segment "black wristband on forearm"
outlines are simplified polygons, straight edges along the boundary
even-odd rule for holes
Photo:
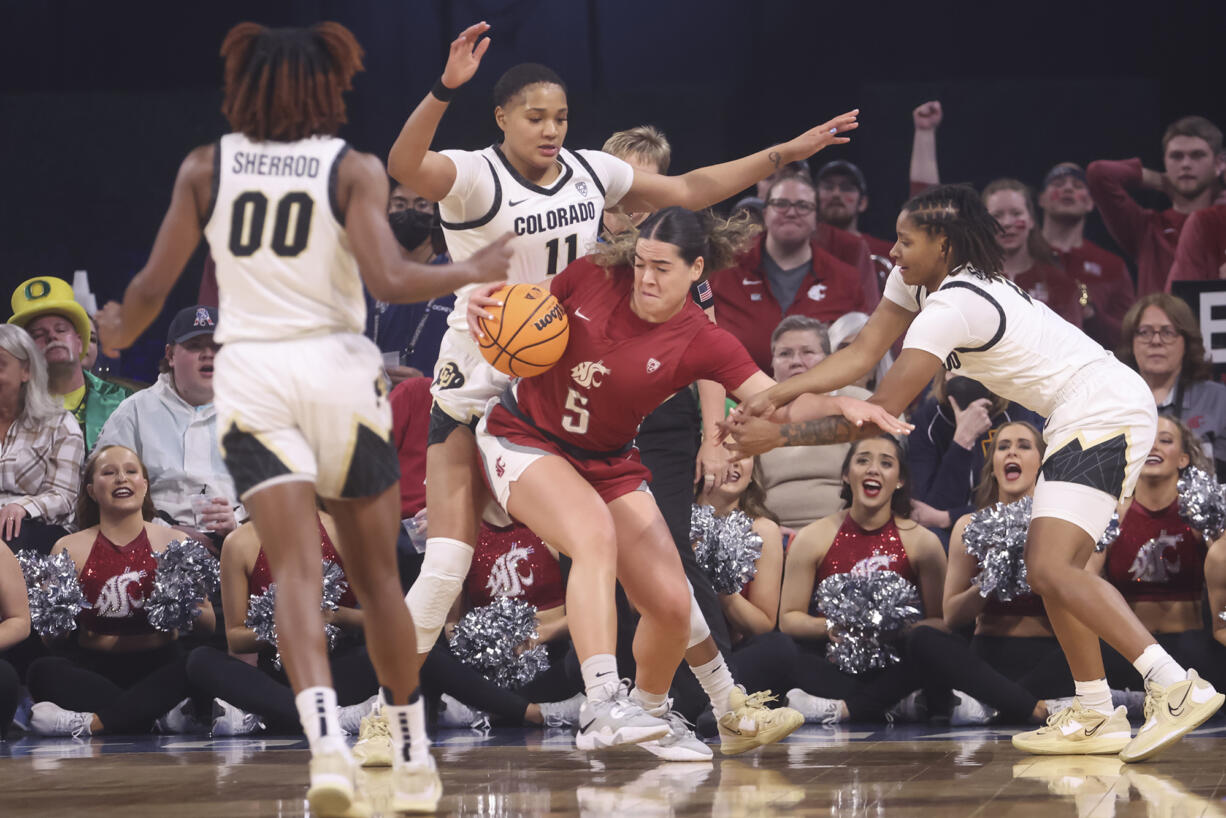
[[[438,100],[444,102],[449,102],[454,95],[457,89],[447,87],[443,83],[441,77],[433,86],[430,93]]]

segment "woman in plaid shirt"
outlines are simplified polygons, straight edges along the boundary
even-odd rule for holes
[[[0,504],[0,540],[6,541],[14,552],[30,547],[46,555],[56,540],[68,533],[79,488],[81,466],[84,459],[84,443],[79,424],[48,394],[46,365],[42,354],[24,329],[10,324],[0,325]]]

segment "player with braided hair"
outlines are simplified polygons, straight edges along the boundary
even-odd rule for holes
[[[995,238],[1001,228],[970,187],[939,185],[908,201],[898,218],[894,263],[881,303],[855,341],[810,369],[756,396],[726,424],[742,456],[757,454],[779,445],[811,445],[840,429],[848,440],[858,430],[837,416],[779,426],[763,417],[805,392],[823,393],[846,385],[867,372],[904,331],[903,351],[870,400],[894,414],[905,409],[943,365],[1048,418],[1044,434],[1047,450],[1035,492],[1025,555],[1030,585],[1041,598],[1077,685],[1073,705],[1051,716],[1043,728],[1014,736],[1015,747],[1039,754],[1119,753],[1126,762],[1154,756],[1214,714],[1226,699],[1193,670],[1185,670],[1160,646],[1111,584],[1083,567],[1121,498],[1131,495],[1155,436],[1156,408],[1142,379],[1077,329],[1001,275],[1003,259]],[[1132,663],[1146,682],[1146,721],[1134,739],[1123,708],[1112,709],[1099,642],[1100,637]]]

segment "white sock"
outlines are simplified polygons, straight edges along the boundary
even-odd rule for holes
[[[1146,683],[1151,683],[1166,687],[1186,679],[1186,671],[1159,644],[1155,643],[1148,646],[1132,664],[1141,675]]]
[[[348,750],[339,724],[336,691],[329,687],[317,686],[306,688],[296,695],[295,700],[302,726],[309,743],[312,754],[317,755],[324,752],[341,752],[348,755]]]
[[[609,698],[617,689],[620,680],[615,657],[610,654],[594,654],[581,663],[581,672],[585,687],[586,694],[590,700],[600,700]]]
[[[705,664],[690,667],[692,671],[711,701],[712,708],[717,719],[729,711],[729,696],[735,685],[734,681],[721,654]]]
[[[1083,708],[1093,710],[1109,716],[1113,711],[1110,689],[1105,678],[1088,681],[1075,681],[1075,699]]]
[[[428,763],[430,741],[427,734],[424,701],[417,690],[410,695],[408,705],[390,705],[391,694],[386,688],[382,688],[381,697],[383,704],[383,712],[387,719],[393,747],[393,762],[395,767],[400,767],[407,763]]]
[[[655,694],[647,692],[639,687],[635,687],[631,693],[631,698],[641,706],[646,711],[654,714],[658,710],[664,707],[667,702],[667,693],[659,694]]]

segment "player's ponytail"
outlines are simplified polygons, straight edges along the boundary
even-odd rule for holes
[[[996,237],[1004,231],[999,223],[989,214],[978,193],[968,185],[940,185],[929,189],[912,198],[904,205],[903,210],[912,221],[931,236],[941,236],[948,240],[950,247],[950,271],[967,264],[971,273],[985,279],[1001,275],[1004,267],[1004,255]]]
[[[642,238],[674,244],[685,263],[692,264],[699,257],[704,258],[704,276],[731,265],[739,254],[747,249],[761,228],[743,212],[727,220],[709,212],[695,212],[673,205],[651,215],[636,229],[611,237],[609,241],[599,246],[594,253],[595,262],[606,269],[633,264],[636,242]]]

